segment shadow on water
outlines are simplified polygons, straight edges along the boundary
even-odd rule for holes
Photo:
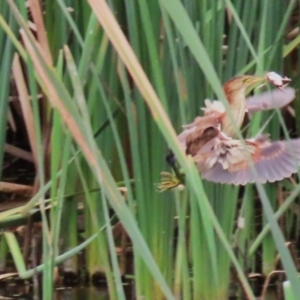
[[[75,285],[64,286],[60,286],[55,288],[54,293],[53,300],[110,300],[109,293],[106,284],[94,284],[85,282],[85,283],[82,282]],[[0,281],[0,300],[3,299],[34,300],[39,300],[44,298],[41,294],[34,296],[33,287],[32,282],[15,279],[7,279],[9,280]],[[134,287],[132,281],[128,281],[123,283],[124,290],[126,299],[129,300],[134,299],[133,295],[134,291]],[[42,287],[40,285],[38,289]]]
[[[88,300],[109,300],[109,294],[107,288],[103,287],[87,286],[78,286],[76,287],[62,287],[55,289],[54,294],[54,300],[83,300],[81,299]],[[32,294],[32,286],[28,284],[16,283],[17,282],[12,282],[7,284],[1,284],[0,289],[0,299],[35,300],[36,298]],[[39,300],[43,298],[38,297]]]
[[[84,285],[79,285],[72,287],[59,287],[55,289],[54,294],[53,300],[110,300],[108,289],[104,286]],[[32,291],[33,289],[31,284],[27,284],[21,281],[17,281],[9,281],[4,283],[0,281],[0,299],[4,299],[7,300],[11,299],[24,300],[36,300],[43,299],[43,297],[34,297]],[[282,287],[282,282],[276,284],[270,287],[266,292],[262,298],[258,297],[257,299],[270,300],[283,300],[284,298],[281,287]],[[124,284],[124,288],[127,300],[131,300],[135,299],[133,292],[133,286]],[[239,297],[229,297],[228,300],[247,300],[244,296],[240,295]]]
[[[81,299],[88,300],[109,300],[109,296],[108,291],[106,288],[97,288],[92,286],[90,287],[82,287],[68,288],[64,288],[56,289],[54,299],[57,300],[83,300]]]

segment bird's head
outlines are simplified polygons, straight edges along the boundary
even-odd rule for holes
[[[265,76],[256,76],[244,75],[242,76],[235,77],[225,83],[223,86],[224,91],[228,101],[230,102],[235,101],[233,102],[240,101],[241,101],[245,99],[245,93],[247,88],[254,88],[257,83],[261,83],[267,80]]]
[[[226,94],[226,91],[235,92],[243,91],[244,92],[248,87],[252,87],[256,85],[254,84],[260,83],[267,80],[266,79],[265,76],[255,76],[245,75],[241,76],[235,77],[226,82],[223,87]]]

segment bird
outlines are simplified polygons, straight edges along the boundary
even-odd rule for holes
[[[204,115],[196,118],[192,123],[183,126],[183,130],[178,136],[179,143],[187,155],[192,157],[203,179],[218,183],[224,183],[236,185],[243,185],[256,182],[262,183],[278,181],[290,176],[297,171],[300,163],[300,139],[271,142],[268,135],[259,135],[253,138],[242,140],[236,139],[236,128],[240,128],[247,112],[251,113],[261,110],[267,110],[286,105],[295,98],[295,90],[286,86],[291,80],[286,77],[282,77],[274,72],[269,72],[262,76],[253,76],[247,75],[235,77],[224,84],[223,89],[230,108],[232,117],[236,123],[234,127],[222,101],[205,99]],[[259,82],[269,82],[280,89],[257,96],[252,97],[247,101],[245,95],[247,88]],[[184,177],[180,173],[175,165],[176,159],[170,151],[167,157],[167,161],[173,168],[177,177],[175,185],[182,183]],[[165,179],[170,181],[171,177],[164,172]],[[162,189],[166,189],[173,184],[164,184]]]

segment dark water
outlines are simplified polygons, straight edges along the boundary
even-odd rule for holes
[[[54,300],[109,300],[108,290],[104,287],[99,288],[94,286],[85,286],[81,287],[63,287],[55,289],[54,294]],[[34,297],[32,291],[32,286],[20,283],[10,282],[12,283],[0,283],[0,299],[8,299],[29,300],[42,299],[42,297]]]
[[[57,289],[55,292],[55,300],[105,300],[109,300],[109,296],[108,292],[106,288],[86,287],[77,287],[75,288],[67,288]]]
[[[84,286],[82,287],[74,287],[58,288],[54,291],[54,295],[53,300],[110,300],[109,296],[108,291],[105,287],[101,288],[98,288],[94,286]],[[4,287],[1,284],[0,291],[0,299],[7,299],[30,300],[39,300],[43,297],[36,297],[36,298],[32,296],[32,289],[30,286],[26,286],[17,284],[17,285],[8,286]],[[274,289],[270,289],[264,296],[264,300],[283,300],[284,298],[282,293],[278,293],[278,290]],[[126,299],[132,299],[127,294]],[[231,297],[228,299],[237,299],[236,297],[232,298]],[[244,299],[243,297],[238,299]]]

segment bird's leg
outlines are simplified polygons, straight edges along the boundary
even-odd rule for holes
[[[182,183],[177,177],[177,176],[171,173],[167,172],[161,172],[161,182],[156,185],[157,188],[159,192],[163,192],[174,188],[179,186],[183,184]]]
[[[166,157],[166,161],[168,164],[169,165],[172,167],[175,165],[176,161],[176,159],[174,153],[169,149],[167,154]]]
[[[161,192],[174,188],[180,185],[184,185],[185,181],[185,178],[184,173],[181,172],[176,161],[176,159],[172,151],[170,149],[166,157],[166,162],[170,165],[174,172],[174,174],[167,172],[162,172],[161,175],[161,181],[157,186],[158,190]]]
[[[184,183],[184,174],[179,170],[175,155],[174,154],[171,150],[169,150],[167,155],[166,158],[167,163],[170,165],[174,172],[176,176],[181,182],[182,183]]]
[[[177,178],[180,182],[182,184],[186,183],[185,182],[185,176],[183,172],[178,168],[178,164],[175,162],[176,163],[172,166],[171,166]]]

